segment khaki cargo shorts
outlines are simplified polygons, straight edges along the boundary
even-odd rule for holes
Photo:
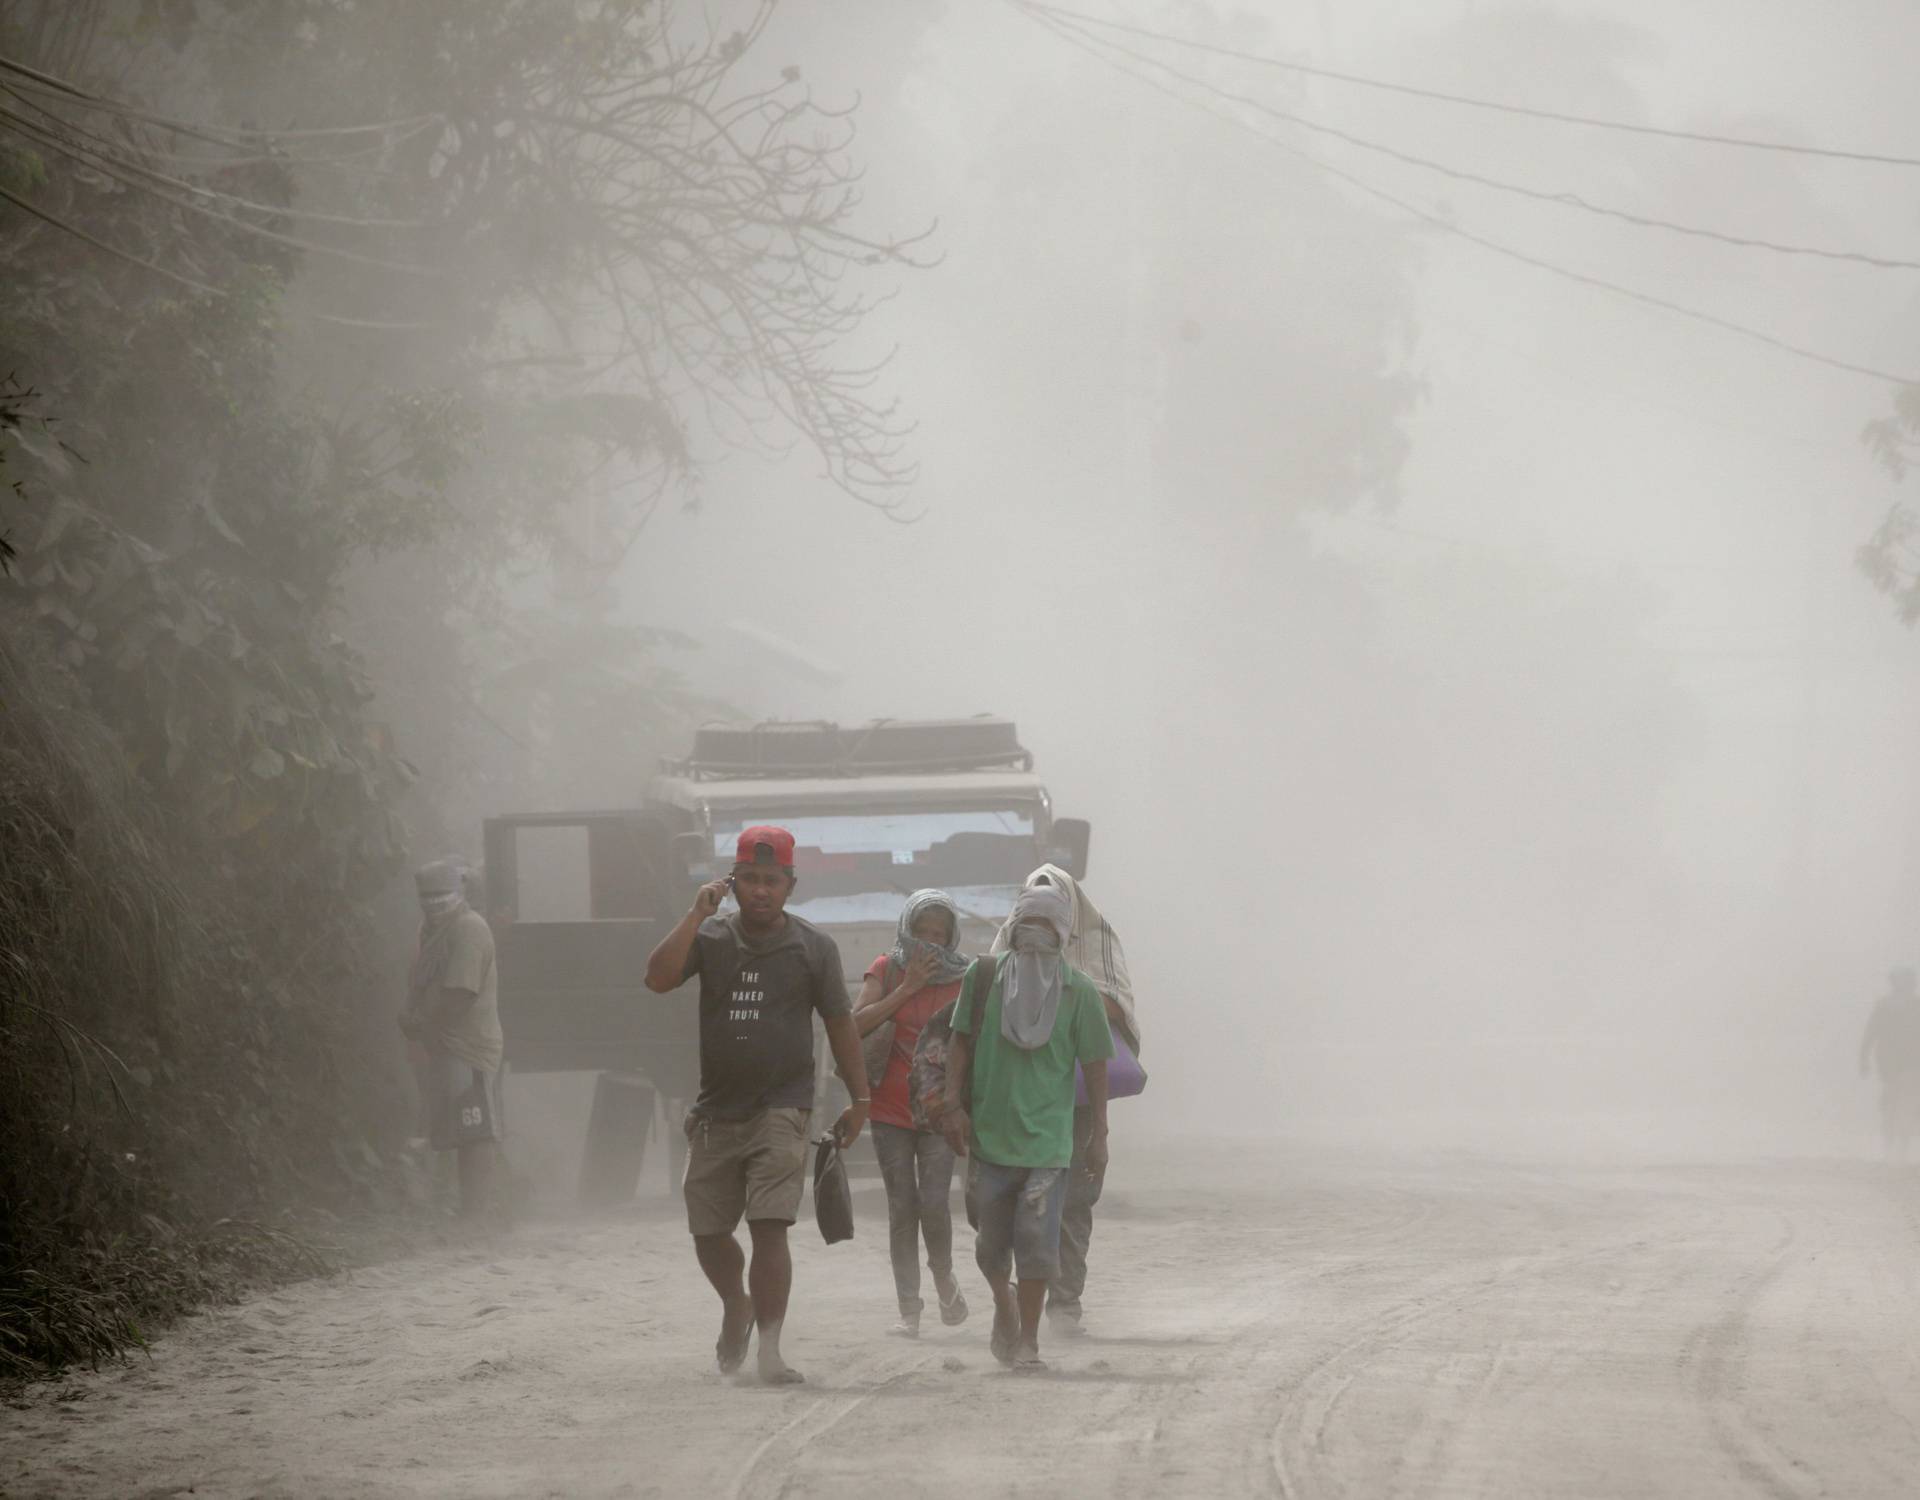
[[[796,1220],[803,1195],[808,1126],[811,1110],[796,1108],[769,1108],[747,1119],[730,1121],[689,1116],[687,1129],[690,1146],[683,1186],[690,1232],[695,1236],[731,1234],[743,1217],[750,1222],[768,1220],[791,1224]]]

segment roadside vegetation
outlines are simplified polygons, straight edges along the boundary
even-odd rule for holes
[[[536,775],[557,724],[589,720],[596,765],[634,765],[701,708],[651,657],[654,638],[614,621],[609,577],[658,507],[689,495],[699,442],[808,446],[847,497],[888,510],[905,504],[909,426],[881,395],[882,362],[849,352],[885,268],[914,265],[914,242],[859,234],[850,120],[812,100],[797,69],[759,54],[771,7],[744,8],[741,30],[714,38],[651,3],[552,0],[369,6],[345,0],[40,0],[0,13],[0,374],[0,810],[0,1376],[26,1376],[113,1354],[183,1308],[324,1263],[300,1231],[313,1215],[392,1211],[408,1201],[397,1148],[410,1118],[391,1015],[410,925],[400,878],[409,862],[454,848],[467,799]],[[505,607],[519,579],[557,569],[575,585],[559,612]]]

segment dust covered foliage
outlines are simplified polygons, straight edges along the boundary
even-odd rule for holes
[[[860,234],[849,116],[814,102],[796,65],[760,54],[772,6],[743,0],[731,32],[647,0],[426,0],[396,8],[336,0],[30,0],[0,8],[0,530],[0,1108],[0,1375],[24,1375],[125,1348],[166,1315],[254,1281],[313,1269],[288,1212],[385,1210],[408,1200],[400,1153],[413,1109],[393,1020],[410,923],[405,864],[442,853],[480,804],[554,793],[528,746],[592,743],[598,773],[619,778],[701,708],[650,657],[657,635],[616,618],[606,583],[669,495],[692,499],[696,443],[809,447],[827,480],[856,501],[896,510],[912,476],[907,423],[878,387],[882,365],[842,349],[876,299],[868,268],[913,265],[915,240]],[[514,580],[541,566],[566,571],[577,599],[547,616],[509,606]]]
[[[269,977],[260,953],[235,926],[220,889],[193,875],[195,848],[146,806],[116,739],[76,693],[71,676],[10,617],[0,650],[0,1036],[0,1376],[27,1376],[110,1354],[175,1312],[270,1279],[319,1268],[319,1255],[273,1220],[289,1201],[349,1203],[378,1180],[335,1155],[334,1120],[350,1094],[331,1064],[340,1038],[311,991]]]

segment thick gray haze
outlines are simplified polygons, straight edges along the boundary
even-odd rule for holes
[[[696,513],[662,515],[617,578],[623,609],[639,620],[714,628],[684,665],[702,687],[778,715],[1004,712],[1018,717],[1062,808],[1096,821],[1093,885],[1128,937],[1155,1039],[1155,1089],[1130,1118],[1171,1128],[1343,1132],[1521,1147],[1556,1141],[1684,1149],[1845,1150],[1870,1140],[1869,1099],[1850,1071],[1859,1024],[1889,965],[1914,953],[1913,641],[1853,570],[1852,555],[1894,493],[1857,438],[1888,391],[1514,264],[1363,201],[1218,116],[1177,102],[999,7],[905,6],[874,14],[794,8],[764,47],[765,66],[802,53],[822,93],[861,91],[870,214],[892,225],[940,218],[941,268],[907,280],[867,336],[900,349],[895,372],[921,420],[922,520],[903,528],[838,501],[805,461],[731,460],[708,479]],[[1365,5],[1269,9],[1220,41],[1552,108],[1894,150],[1920,132],[1900,59],[1920,29],[1903,7],[1611,6]],[[1917,227],[1885,172],[1539,125],[1163,52],[1219,86],[1491,174],[1744,234],[1902,252]],[[1328,142],[1306,142],[1327,159],[1448,218],[1542,256],[1864,363],[1903,366],[1915,317],[1907,275],[1708,245],[1450,182]],[[785,640],[837,687],[741,682],[731,622]],[[783,581],[760,601],[732,596],[730,580],[758,571]]]
[[[922,1495],[1909,1496],[1920,1461],[1920,1174],[1920,695],[1920,389],[1913,0],[495,0],[0,0],[0,620],[0,1386],[0,1489],[32,1495]],[[1057,814],[1094,826],[1083,892],[1122,935],[1151,1086],[1104,1064],[1092,991],[1059,991],[1014,885],[1047,821],[1024,774],[778,778],[707,736],[698,764],[657,775],[713,719],[862,721],[995,714],[1016,719]],[[960,946],[981,947],[1006,911],[1020,957],[969,973],[967,1015],[946,1034],[948,955],[882,960],[908,880],[947,885]],[[842,950],[785,922],[763,818],[797,833],[797,904]],[[1124,1016],[1127,985],[1087,904],[1069,951]],[[809,745],[895,770],[921,732]]]

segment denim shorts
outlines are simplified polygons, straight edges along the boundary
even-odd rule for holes
[[[1070,1174],[1068,1168],[1035,1168],[1003,1166],[981,1159],[976,1153],[969,1159],[968,1194],[970,1217],[977,1216],[976,1259],[983,1273],[995,1281],[1012,1274],[1022,1281],[1051,1280],[1058,1274],[1060,1229]]]

